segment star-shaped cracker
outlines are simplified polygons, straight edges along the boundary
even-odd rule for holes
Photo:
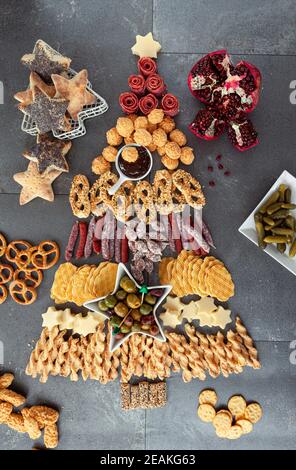
[[[178,325],[182,323],[182,318],[175,313],[168,310],[160,314],[159,318],[162,320],[164,326],[166,326],[170,327],[174,329]]]
[[[35,88],[39,88],[44,94],[50,98],[54,97],[56,93],[55,86],[46,84],[37,73],[31,71],[29,83],[29,87],[27,90],[18,92],[14,95],[14,98],[21,103],[20,108],[23,112],[26,106],[30,105],[34,100],[34,96],[33,96]]]
[[[52,187],[52,184],[57,177],[61,175],[61,171],[56,170],[52,170],[42,175],[39,173],[38,168],[36,163],[30,162],[28,167],[25,172],[18,173],[13,176],[13,179],[23,187],[20,194],[20,206],[28,203],[34,199],[39,197],[48,201],[52,202],[54,199],[54,195]]]
[[[62,311],[58,311],[55,307],[49,307],[46,312],[42,315],[43,320],[42,327],[47,328],[50,330],[55,326],[56,326],[60,325],[61,317],[63,312]]]
[[[30,116],[35,123],[38,130],[41,134],[51,131],[64,130],[65,128],[65,115],[68,105],[68,101],[61,98],[50,98],[41,90],[37,87],[35,87],[33,93],[34,99],[33,103],[25,107],[21,107],[20,109]]]
[[[99,322],[99,321],[95,319],[91,313],[88,314],[88,315],[84,317],[83,318],[81,314],[75,316],[73,328],[73,333],[75,333],[79,334],[83,336],[87,336],[88,334],[95,333],[97,329]]]
[[[88,81],[88,73],[85,68],[72,78],[68,79],[60,75],[53,74],[51,78],[52,78],[54,84],[58,95],[59,96],[65,99],[69,102],[67,110],[71,116],[74,120],[78,120],[78,113],[82,110],[84,106],[89,104],[93,104],[96,100],[95,96],[86,89]]]
[[[231,323],[231,310],[224,309],[222,306],[219,306],[217,310],[213,313],[212,314],[212,326],[217,326],[221,328],[222,329],[224,329],[228,323]]]
[[[26,54],[21,58],[21,62],[31,70],[37,72],[45,81],[50,82],[52,74],[59,74],[68,70],[71,62],[71,59],[56,53],[42,40],[38,40],[35,45],[33,53],[29,54]]]
[[[73,329],[75,319],[75,315],[72,314],[70,309],[68,308],[63,311],[62,310],[61,320],[59,326],[60,330],[64,330]]]
[[[204,297],[197,301],[197,302],[199,313],[210,313],[214,312],[217,308],[215,304],[214,299],[210,297]]]
[[[157,58],[157,53],[161,50],[161,46],[159,42],[155,41],[151,32],[150,32],[145,36],[137,35],[136,37],[136,41],[135,45],[131,48],[132,52],[134,55],[138,55],[140,58],[144,57]]]
[[[197,316],[197,321],[198,319],[200,323],[199,323],[201,327],[206,326],[212,327],[212,313],[205,311],[202,312],[199,312]]]
[[[62,172],[69,172],[69,167],[65,157],[72,145],[70,141],[62,141],[57,139],[51,140],[46,133],[42,135],[38,135],[37,139],[37,143],[29,150],[24,152],[23,155],[26,158],[36,163],[38,168],[39,173],[43,174],[45,172],[53,169],[58,170]]]
[[[190,323],[198,318],[199,309],[197,303],[198,302],[192,301],[188,304],[183,306],[182,319],[185,319]]]
[[[169,296],[166,298],[166,302],[163,305],[163,309],[165,309],[165,310],[175,314],[178,316],[181,314],[184,307],[184,305],[181,301],[179,297],[175,297]]]

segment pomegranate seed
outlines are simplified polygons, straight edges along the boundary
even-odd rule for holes
[[[214,187],[215,185],[215,181],[211,180],[210,182],[209,180],[209,185],[210,187]]]
[[[221,164],[218,164],[218,169],[221,170],[224,168],[223,164],[219,163]]]
[[[208,171],[211,172],[213,172],[213,166],[209,165],[208,167]]]
[[[231,172],[228,170],[224,172],[225,177],[226,176],[230,176]]]
[[[218,156],[217,154],[216,161],[221,161],[222,157],[222,156],[220,153]]]

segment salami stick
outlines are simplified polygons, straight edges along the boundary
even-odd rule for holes
[[[86,241],[87,236],[87,232],[88,226],[87,222],[79,222],[79,243],[76,251],[75,256],[76,259],[80,259],[84,254],[84,249]]]
[[[93,216],[90,221],[89,223],[86,241],[84,249],[84,257],[87,258],[91,256],[93,249],[93,244],[94,234],[96,223],[96,218],[97,217]]]
[[[95,239],[100,240],[101,240],[102,232],[104,225],[105,216],[102,216],[102,217],[98,219],[95,226],[94,237]]]
[[[100,254],[101,252],[101,240],[94,239],[93,242],[93,250],[96,254]]]
[[[177,224],[176,219],[174,214],[173,213],[169,215],[169,218],[172,229],[172,237],[174,241],[176,250],[178,255],[181,251],[182,251],[183,247],[181,239],[180,231]]]
[[[125,234],[125,229],[122,230],[124,230],[123,235],[123,237],[121,241],[121,262],[123,263],[127,263],[129,258],[129,253],[128,240]]]
[[[79,226],[77,220],[73,225],[70,233],[67,245],[65,252],[65,259],[66,261],[70,261],[73,255],[74,250],[78,236],[79,232]]]

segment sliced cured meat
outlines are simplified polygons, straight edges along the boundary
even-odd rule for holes
[[[138,62],[138,69],[141,74],[146,77],[152,74],[156,73],[157,69],[157,65],[155,61],[152,58],[148,57],[142,57]]]
[[[119,103],[124,113],[128,114],[132,114],[137,112],[138,111],[139,103],[138,98],[136,94],[132,92],[125,92],[120,94],[119,99]]]
[[[157,108],[158,104],[158,101],[155,95],[154,95],[150,93],[149,94],[143,97],[139,100],[139,108],[141,112],[145,115],[147,115],[152,111]]]
[[[79,232],[79,227],[78,222],[74,222],[69,237],[67,245],[65,252],[65,259],[66,261],[70,261],[72,258],[76,243],[78,238]]]
[[[88,228],[87,236],[84,249],[84,257],[87,258],[91,256],[93,249],[93,244],[94,234],[96,223],[96,218],[94,215],[90,220]]]

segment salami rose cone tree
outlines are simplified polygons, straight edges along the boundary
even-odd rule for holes
[[[234,66],[226,50],[220,50],[206,55],[195,64],[188,75],[188,87],[193,95],[207,107],[198,112],[194,120],[189,127],[196,136],[206,140],[216,139],[226,130],[233,145],[240,151],[244,151],[258,144],[257,133],[247,115],[257,106],[259,100],[261,81],[261,74],[255,66],[243,60]]]

